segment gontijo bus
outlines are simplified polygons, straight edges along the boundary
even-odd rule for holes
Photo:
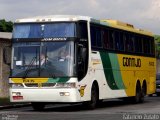
[[[155,92],[155,74],[156,70],[155,47],[153,36],[150,32],[143,30],[134,28],[133,25],[114,20],[97,20],[90,17],[81,16],[57,15],[53,16],[36,17],[24,19],[19,19],[15,21],[14,26],[12,42],[12,50],[11,73],[9,80],[10,88],[10,98],[11,102],[31,102],[34,109],[37,110],[42,110],[45,106],[46,103],[75,103],[82,102],[92,109],[95,108],[98,102],[105,99],[116,98],[124,98],[128,97],[136,103],[143,102],[145,94],[151,94]],[[41,54],[45,54],[45,61],[42,66]]]

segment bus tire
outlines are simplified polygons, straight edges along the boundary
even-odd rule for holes
[[[156,94],[159,98],[160,95],[160,92],[156,92]]]
[[[144,97],[145,99],[147,89],[146,82],[144,82],[142,86],[141,94],[140,101],[142,104],[144,101]]]
[[[136,103],[140,103],[142,99],[142,97],[141,86],[139,82],[138,82],[136,86],[136,91],[134,92],[136,92],[134,97],[133,98],[133,102]]]
[[[45,104],[40,102],[32,102],[31,104],[33,109],[36,111],[40,111],[44,110],[45,106]]]
[[[85,103],[86,105],[87,103],[87,108],[90,109],[95,109],[98,103],[99,99],[98,86],[95,84],[92,85],[91,94],[91,100]]]

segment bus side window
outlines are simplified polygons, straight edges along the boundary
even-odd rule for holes
[[[101,28],[96,28],[96,37],[97,47],[100,48],[102,47],[102,33]]]
[[[119,32],[116,31],[115,34],[115,49],[118,50],[120,49],[120,41]]]
[[[114,49],[114,31],[113,30],[109,30],[109,49],[112,50]]]
[[[130,47],[130,52],[134,52],[135,51],[134,46],[135,38],[133,34],[131,37],[130,35],[130,43],[129,41]]]
[[[144,49],[144,53],[148,54],[149,56],[151,52],[151,43],[148,37],[144,37],[143,39]]]
[[[88,39],[88,35],[87,26],[87,22],[79,22],[79,27],[80,31],[79,29],[80,33],[79,32],[80,36],[79,34],[80,38],[87,39]]]
[[[104,46],[105,49],[109,49],[109,43],[108,34],[108,30],[104,30],[103,32],[103,36]]]
[[[154,57],[155,53],[155,46],[154,39],[150,38],[148,39],[150,39],[151,49],[151,55],[153,55]]]
[[[85,75],[87,71],[88,65],[85,64],[88,64],[87,60],[88,62],[87,57],[87,50],[82,44],[78,44],[78,51],[77,49],[78,53],[77,51],[78,62],[77,60],[78,64],[78,77],[80,81]]]
[[[97,43],[96,42],[96,30],[94,26],[91,26],[91,45],[94,47],[96,47]]]
[[[127,41],[128,37],[127,34],[124,34],[124,44],[125,50],[127,53],[128,50],[128,46],[129,48],[128,43],[128,39]]]
[[[120,32],[120,51],[124,51],[124,43],[123,32]]]
[[[79,39],[80,37],[80,39],[78,43],[77,44],[77,58],[78,60],[77,59],[78,70],[77,68],[78,72],[78,77],[80,81],[86,74],[88,69],[88,55],[89,57],[88,52],[88,35],[87,22],[82,21],[82,22],[79,23],[80,33]],[[94,35],[95,31],[94,27],[92,26],[91,25],[91,39],[92,37],[94,41],[91,42],[94,42],[95,46],[97,44],[95,40],[95,36],[93,36],[92,35]]]
[[[138,53],[142,53],[143,49],[142,51],[142,38],[138,35],[136,35],[135,38],[134,42],[135,40],[135,52]]]

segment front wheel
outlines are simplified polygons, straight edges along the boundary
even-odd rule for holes
[[[91,90],[91,101],[85,103],[85,106],[86,104],[88,108],[91,109],[95,109],[97,105],[99,99],[98,90],[98,89],[94,83]]]

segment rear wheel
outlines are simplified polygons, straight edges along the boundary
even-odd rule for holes
[[[45,104],[44,103],[36,102],[32,102],[31,104],[32,106],[35,111],[40,111],[44,110],[45,106]]]
[[[140,83],[137,83],[136,88],[136,94],[133,98],[133,102],[135,103],[139,103],[144,100],[143,99],[141,88]]]
[[[160,96],[160,92],[157,92],[156,95],[159,96]]]
[[[144,98],[146,95],[147,87],[145,83],[144,83],[142,87],[141,93],[140,102],[144,102]]]

